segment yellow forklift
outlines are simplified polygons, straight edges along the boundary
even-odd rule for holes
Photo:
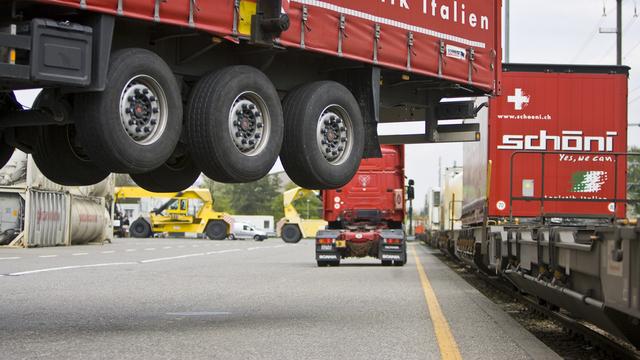
[[[315,238],[317,231],[326,227],[328,223],[322,219],[305,219],[301,216],[293,205],[294,201],[301,199],[310,194],[319,195],[318,190],[311,190],[297,187],[292,189],[285,191],[283,195],[283,204],[285,217],[279,221],[276,228],[278,236],[282,238],[284,242],[291,243],[297,243],[303,238]]]
[[[116,208],[119,200],[148,198],[167,199],[165,203],[151,211],[148,216],[142,215],[130,224],[129,231],[129,236],[142,238],[151,237],[155,234],[167,233],[172,234],[196,233],[204,235],[210,239],[217,240],[223,240],[230,235],[233,224],[233,218],[226,213],[218,212],[213,209],[213,199],[208,189],[193,188],[178,192],[162,193],[154,193],[135,186],[116,187],[115,198]]]

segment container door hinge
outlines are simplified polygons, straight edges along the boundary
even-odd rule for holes
[[[239,20],[240,4],[240,0],[234,0],[234,12],[233,16],[232,35],[237,37],[238,33],[238,24]]]
[[[468,80],[468,83],[471,84],[473,83],[474,59],[475,61],[475,51],[473,48],[469,48],[468,52],[469,60]]]
[[[414,40],[414,35],[412,32],[408,32],[407,35],[407,62],[406,66],[408,71],[411,71],[411,61],[412,55],[417,55],[413,52]]]
[[[308,11],[308,7],[305,5],[303,5],[302,10],[301,25],[301,29],[300,46],[302,50],[306,47],[305,42],[305,32],[307,31],[311,31],[307,24],[309,14]]]
[[[123,15],[123,0],[118,0],[117,5],[117,15]]]
[[[445,44],[443,40],[440,40],[439,44],[438,59],[438,77],[442,77],[443,73],[443,66],[445,50]]]
[[[195,14],[193,13],[201,11],[197,4],[197,0],[190,0],[189,12],[189,16],[188,21],[189,27],[195,27],[195,22],[194,20]]]
[[[374,64],[378,64],[378,52],[379,42],[381,35],[381,28],[379,24],[375,24],[374,27],[374,32],[373,61]]]
[[[341,58],[343,55],[343,50],[342,52],[343,43],[343,39],[348,37],[345,30],[346,28],[346,18],[344,14],[340,14],[339,24],[339,28],[338,49],[338,54]]]

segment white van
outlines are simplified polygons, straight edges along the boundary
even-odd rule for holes
[[[253,226],[249,224],[240,222],[234,222],[232,230],[228,237],[233,240],[238,239],[253,239],[256,241],[261,241],[266,240],[267,236],[266,231],[258,230]]]

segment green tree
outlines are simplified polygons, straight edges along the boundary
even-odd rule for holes
[[[321,198],[317,196],[312,192],[310,192],[303,197],[294,201],[293,205],[301,216],[302,218],[306,219],[323,218],[323,206]]]
[[[628,159],[628,171],[627,175],[628,191],[627,197],[631,200],[640,200],[640,157],[634,156],[629,156]],[[640,203],[632,203],[628,208],[631,216],[636,217],[640,214]],[[640,153],[640,147],[631,147],[628,151],[633,152]]]

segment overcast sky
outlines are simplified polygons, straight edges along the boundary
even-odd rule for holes
[[[599,27],[614,28],[616,24],[616,0],[511,0],[511,38],[510,61],[520,63],[596,64],[615,64],[615,34],[598,34]],[[407,176],[416,180],[416,197],[415,208],[420,209],[424,203],[424,196],[430,188],[438,185],[438,162],[440,158],[443,167],[452,166],[454,162],[462,165],[462,145],[430,145],[408,145],[406,151],[406,168]],[[640,0],[623,0],[623,63],[632,68],[629,83],[629,123],[640,123],[640,52],[640,17],[634,17],[634,8]],[[640,146],[640,126],[630,127],[628,136],[630,145]],[[33,93],[19,97],[23,104],[28,105],[32,102]],[[278,163],[272,171],[281,171],[282,167]],[[381,129],[381,133],[388,133],[389,128]],[[415,130],[419,131],[422,127],[416,123]],[[402,125],[404,133],[408,130],[406,125]]]

